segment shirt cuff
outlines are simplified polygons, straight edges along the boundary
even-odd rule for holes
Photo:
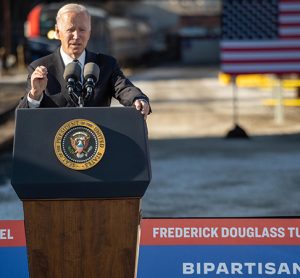
[[[133,101],[138,100],[142,101],[148,104],[149,106],[149,102],[145,99],[141,97],[138,97],[134,99],[135,100]]]
[[[37,108],[39,107],[41,102],[43,98],[43,93],[41,96],[39,100],[32,99],[29,95],[29,92],[27,95],[27,99],[29,107],[30,108]]]

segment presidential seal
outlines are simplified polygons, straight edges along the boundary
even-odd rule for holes
[[[90,121],[83,119],[75,119],[65,123],[57,132],[54,141],[54,147],[55,153],[58,159],[62,164],[71,169],[78,170],[85,170],[94,167],[102,158],[104,154],[106,145],[104,136],[101,130],[97,125]]]

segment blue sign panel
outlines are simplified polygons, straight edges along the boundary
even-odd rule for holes
[[[160,246],[141,246],[140,250],[138,278],[159,278],[174,277],[178,278],[183,277],[225,277],[239,277],[243,274],[243,277],[268,277],[272,276],[279,277],[300,277],[300,246],[205,246]]]
[[[27,252],[26,247],[1,247],[0,250],[0,277],[3,278],[29,278],[28,270],[27,257]]]

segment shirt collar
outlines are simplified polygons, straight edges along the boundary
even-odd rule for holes
[[[63,51],[62,47],[60,47],[60,53],[63,60],[65,66],[73,61],[74,59],[72,58]],[[82,67],[85,63],[86,52],[84,49],[84,52],[80,55],[78,59],[77,59],[81,65]]]

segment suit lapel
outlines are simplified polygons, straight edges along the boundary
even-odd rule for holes
[[[53,61],[55,68],[55,74],[57,79],[61,85],[62,86],[61,91],[66,91],[66,83],[63,77],[64,69],[65,71],[65,66],[63,62],[62,58],[60,54],[59,48],[58,48],[55,53],[54,57],[54,61]]]
[[[85,64],[91,62],[97,63],[97,55],[94,53],[87,50],[86,49],[86,53]]]
[[[55,74],[56,78],[61,86],[61,93],[65,101],[63,102],[65,103],[64,106],[74,106],[73,102],[68,93],[66,87],[67,83],[64,79],[63,74],[64,74],[65,66],[62,58],[60,52],[60,48],[58,48],[54,54],[54,62],[53,60],[55,70]]]
[[[96,53],[86,50],[86,53],[85,64],[90,63],[90,62],[95,63],[99,66],[100,70],[100,76],[103,69],[101,64],[99,61],[98,56]],[[96,100],[98,96],[98,99],[101,94],[101,86],[100,77],[99,77],[95,87],[95,91],[93,97],[88,101],[87,106],[92,106],[96,104]]]

